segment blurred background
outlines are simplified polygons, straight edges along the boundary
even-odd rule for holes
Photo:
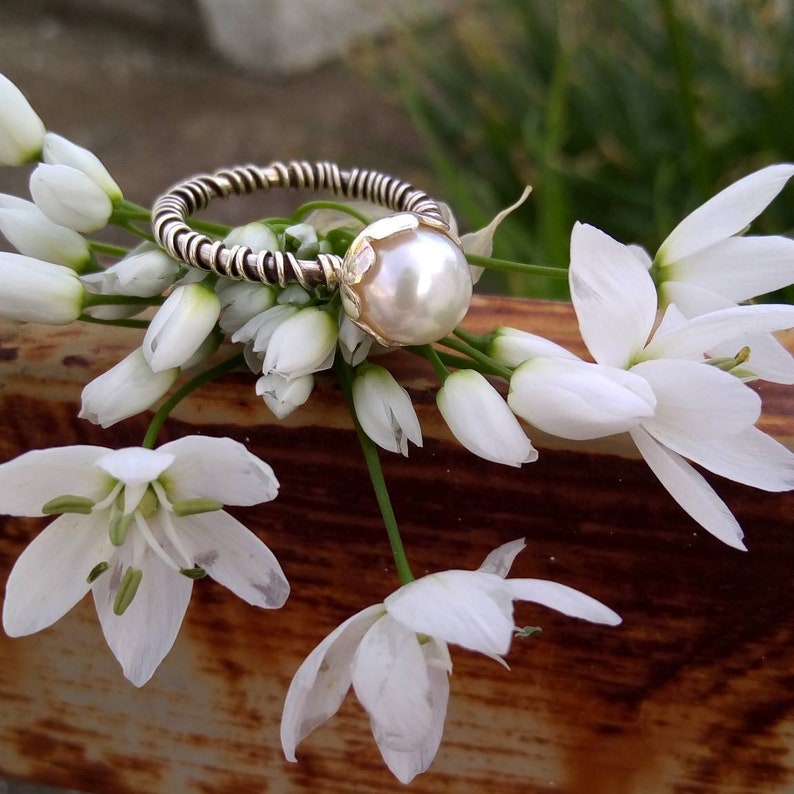
[[[295,0],[32,0],[5,4],[0,14],[0,67],[21,86],[50,127],[99,153],[132,199],[148,204],[167,185],[196,171],[252,161],[325,158],[392,171],[427,188],[451,204],[463,229],[476,229],[517,198],[526,183],[535,187],[530,201],[504,224],[494,255],[539,264],[566,266],[570,229],[575,220],[589,221],[622,241],[640,243],[653,252],[679,219],[725,185],[761,166],[794,158],[794,11],[789,0],[618,0],[608,3],[577,0]],[[794,190],[788,188],[755,227],[765,233],[784,233],[794,228]],[[500,275],[485,283],[488,290],[564,298],[561,282],[523,284]],[[24,176],[0,176],[25,192]]]
[[[573,221],[589,221],[624,242],[638,242],[653,252],[679,219],[724,186],[755,169],[774,162],[794,161],[794,5],[788,0],[408,0],[30,0],[0,3],[0,70],[19,85],[49,127],[100,155],[130,200],[149,205],[167,186],[193,173],[230,165],[279,159],[325,159],[384,170],[414,182],[451,204],[463,231],[480,227],[519,196],[525,183],[535,187],[530,200],[506,221],[496,239],[495,257],[565,267]],[[790,185],[756,224],[758,232],[794,232],[794,189]],[[560,284],[493,278],[485,284],[492,291],[560,298]],[[27,170],[0,168],[0,190],[27,196]],[[267,215],[290,210],[295,198],[275,193],[267,197]],[[51,790],[0,779],[0,794],[26,794]],[[251,204],[219,209],[247,221]]]

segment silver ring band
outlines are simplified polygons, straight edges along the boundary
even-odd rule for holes
[[[237,245],[231,247],[189,227],[186,218],[207,207],[214,198],[227,198],[232,195],[246,195],[275,188],[323,191],[348,199],[367,201],[400,212],[414,213],[446,227],[439,203],[406,182],[377,171],[356,168],[342,170],[335,163],[296,161],[285,163],[277,161],[265,167],[250,165],[220,170],[211,175],[199,175],[174,186],[156,201],[151,215],[155,239],[171,256],[193,267],[228,278],[282,286],[296,282],[307,289],[322,286],[334,291],[339,286],[342,257],[330,254],[320,254],[313,260],[301,260],[286,251],[254,251],[249,247]]]

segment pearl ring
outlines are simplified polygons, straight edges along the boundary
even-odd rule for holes
[[[283,286],[295,282],[308,289],[323,287],[330,291],[339,290],[344,310],[353,322],[385,346],[421,345],[436,341],[451,332],[467,313],[472,293],[472,277],[459,240],[446,223],[438,203],[408,183],[376,171],[355,168],[345,170],[332,163],[303,161],[223,169],[211,175],[199,175],[176,185],[156,201],[151,217],[156,240],[170,255],[188,265],[227,278]],[[187,217],[206,207],[212,199],[269,190],[274,187],[329,192],[345,198],[363,200],[392,210],[396,213],[373,221],[354,239],[344,257],[320,252],[314,260],[302,260],[288,252],[252,249],[241,245],[229,246],[189,227]]]

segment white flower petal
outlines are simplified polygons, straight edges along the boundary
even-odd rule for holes
[[[680,222],[663,243],[657,254],[657,260],[662,263],[670,263],[691,255],[742,231],[761,213],[783,188],[788,180],[794,173],[794,164],[779,164],[764,168],[734,183],[716,195]]]
[[[379,746],[404,751],[415,750],[429,733],[432,722],[432,710],[430,704],[430,686],[426,662],[416,633],[387,614],[373,624],[362,638],[354,656],[352,667],[352,684],[357,697],[370,716],[374,735]]]
[[[330,367],[338,336],[337,323],[330,313],[316,307],[301,309],[277,325],[267,344],[263,368],[263,374],[275,372],[289,379]],[[260,346],[258,336],[254,350]]]
[[[680,281],[713,291],[733,302],[740,302],[794,284],[794,240],[778,236],[760,236],[756,237],[731,237],[661,269],[661,278],[665,280]]]
[[[626,431],[645,418],[653,417],[656,401],[652,389],[643,378],[625,370],[577,360],[535,358],[524,362],[515,371],[511,379],[507,403],[514,412],[531,424],[548,433],[564,438],[583,440],[603,437]]]
[[[794,327],[794,306],[770,304],[760,304],[734,307],[694,317],[668,333],[656,334],[641,355],[641,360],[660,358],[688,358],[699,356],[725,342],[732,341],[739,347],[754,336]]]
[[[66,165],[53,165],[40,163],[31,175],[29,187],[32,198],[46,216],[55,223],[80,232],[92,232],[104,227],[111,215],[113,207],[111,200],[100,186],[84,172]]]
[[[538,454],[503,398],[491,384],[479,373],[472,370],[458,370],[450,375],[439,390],[436,397],[438,407],[449,428],[458,441],[471,452],[487,460],[508,465],[517,466],[537,460]]]
[[[516,557],[526,546],[524,538],[520,538],[504,544],[491,551],[477,570],[484,573],[491,573],[499,576],[505,578],[509,572]]]
[[[655,416],[643,420],[642,426],[660,442],[686,456],[704,439],[717,438],[739,432],[754,424],[760,416],[761,400],[755,392],[729,373],[700,362],[664,359],[644,362],[632,368],[632,372],[641,375],[649,382],[657,398]]]
[[[8,635],[14,637],[31,634],[49,626],[60,618],[83,598],[90,586],[85,579],[97,563],[106,560],[107,532],[102,532],[107,517],[101,513],[93,515],[66,514],[59,517],[48,526],[28,545],[13,567],[8,579],[3,610],[3,626]]]
[[[747,550],[742,541],[743,531],[729,509],[699,473],[679,455],[660,444],[641,428],[636,428],[630,432],[632,438],[646,462],[662,484],[681,507],[696,521],[717,538],[732,547],[741,550]]]
[[[507,579],[506,582],[514,599],[541,604],[569,616],[607,625],[618,625],[621,621],[620,616],[601,602],[575,589],[553,581],[537,579]]]
[[[768,491],[777,492],[794,489],[794,454],[784,446],[756,428],[750,427],[737,434],[724,438],[719,438],[700,441],[687,452],[687,457],[699,465],[719,475],[740,483]]]
[[[194,515],[183,519],[175,518],[174,523],[182,544],[192,556],[194,563],[204,569],[211,577],[248,603],[263,608],[280,608],[289,596],[289,585],[274,554],[257,536],[224,510],[209,513]]]
[[[315,382],[312,374],[289,379],[275,373],[271,373],[258,379],[255,386],[256,395],[262,396],[266,405],[277,418],[282,419],[288,416],[307,401],[313,390]]]
[[[172,647],[180,628],[191,596],[193,581],[167,566],[146,547],[138,566],[143,572],[142,580],[133,601],[122,615],[116,615],[113,610],[117,590],[122,578],[123,571],[131,562],[131,543],[127,542],[119,550],[109,569],[96,580],[92,588],[96,609],[106,641],[122,667],[125,676],[136,686],[141,687],[149,680]]]
[[[417,446],[422,447],[422,437],[419,422],[407,391],[400,386],[388,370],[376,365],[369,365],[354,379],[352,387],[352,396],[357,419],[367,436],[384,449],[408,455],[408,440]]]
[[[389,769],[402,783],[407,784],[417,775],[427,770],[435,757],[442,738],[449,696],[449,681],[447,668],[448,653],[445,646],[433,639],[420,646],[425,658],[429,687],[429,703],[431,711],[431,719],[430,728],[420,744],[416,749],[405,751],[392,748],[376,734],[375,737],[382,756]]]
[[[75,495],[98,501],[107,495],[112,485],[111,478],[94,467],[94,463],[111,450],[103,447],[84,445],[77,445],[30,451],[0,466],[0,514],[31,516],[42,516],[41,507],[56,496]]]
[[[81,171],[90,177],[108,196],[114,202],[123,199],[122,191],[99,158],[88,150],[75,144],[67,139],[49,131],[45,136],[42,153],[44,162],[50,164],[59,164],[66,165]]]
[[[473,571],[451,570],[428,575],[403,586],[385,599],[384,604],[393,617],[416,632],[435,637],[440,640],[484,653],[503,655],[508,651],[512,640],[513,620],[512,596],[502,577],[496,574]]]
[[[109,451],[96,461],[95,465],[116,479],[128,485],[145,485],[155,480],[174,462],[175,456],[159,449],[155,450],[139,447],[131,447]]]
[[[632,361],[645,345],[655,320],[657,305],[656,289],[648,272],[633,252],[624,245],[592,226],[576,223],[571,234],[571,256],[569,280],[573,303],[579,323],[581,335],[594,358],[601,364],[624,367]]]
[[[244,445],[229,438],[220,438],[196,435],[184,437],[160,446],[157,451],[172,453],[176,459],[161,479],[173,501],[194,497],[210,498],[228,505],[251,505],[272,500],[277,496],[279,484],[271,467],[246,449]]]
[[[361,639],[374,623],[386,613],[382,604],[376,604],[365,609],[348,619],[327,636],[306,658],[293,677],[285,701],[281,724],[281,741],[284,754],[288,761],[296,762],[295,749],[302,740],[337,712],[350,686],[351,680],[351,667],[356,650]]]

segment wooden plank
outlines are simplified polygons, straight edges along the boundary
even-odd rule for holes
[[[572,794],[789,792],[794,786],[794,642],[791,618],[794,500],[709,478],[745,526],[749,553],[737,552],[718,543],[683,514],[638,460],[622,456],[630,447],[620,440],[589,451],[540,441],[541,461],[518,471],[475,459],[450,439],[434,407],[432,373],[421,362],[399,353],[388,360],[417,403],[426,441],[408,460],[384,454],[384,467],[415,571],[476,567],[490,549],[514,537],[527,536],[528,547],[514,565],[513,575],[552,578],[591,593],[622,613],[620,628],[593,627],[529,605],[518,606],[517,623],[543,625],[542,637],[513,643],[510,672],[484,658],[453,648],[452,694],[444,739],[435,764],[415,783],[418,791],[564,791]],[[249,607],[209,580],[199,581],[180,638],[152,681],[140,691],[127,682],[104,643],[89,599],[47,631],[24,639],[0,638],[0,773],[93,792],[402,791],[381,763],[364,713],[351,694],[337,717],[299,746],[297,766],[284,762],[277,739],[281,706],[291,675],[312,647],[347,616],[385,597],[397,584],[376,506],[337,387],[327,378],[306,407],[282,424],[272,420],[253,392],[254,376],[237,372],[187,402],[165,429],[169,438],[196,432],[238,438],[273,465],[283,486],[276,503],[232,511],[274,548],[292,584],[292,596],[282,610],[264,613]],[[75,418],[81,386],[137,344],[140,333],[92,328],[47,329],[0,325],[0,460],[32,448],[83,442],[119,446],[140,443],[148,419],[140,416],[105,432]],[[569,306],[480,298],[470,319],[471,330],[483,330],[497,322],[525,327],[573,347],[580,344]],[[43,522],[1,518],[0,581]],[[764,384],[765,428],[792,442],[791,399],[785,388]]]

